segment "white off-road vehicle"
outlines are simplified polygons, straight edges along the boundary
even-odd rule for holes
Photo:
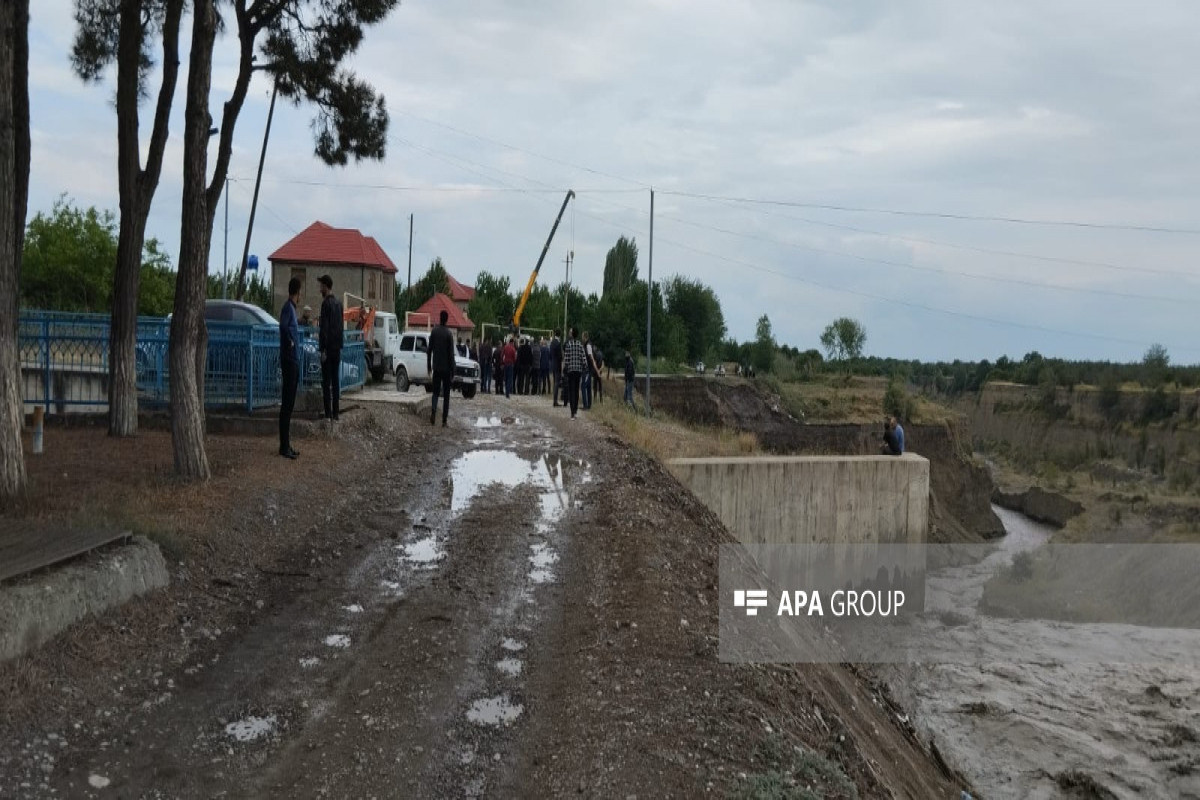
[[[429,372],[427,362],[430,330],[419,328],[407,328],[400,336],[399,352],[394,365],[397,391],[406,392],[411,384],[424,386],[427,392],[432,392],[432,377]],[[477,362],[461,355],[456,350],[455,365],[452,387],[461,391],[463,397],[469,399],[475,395],[480,381],[480,368]]]

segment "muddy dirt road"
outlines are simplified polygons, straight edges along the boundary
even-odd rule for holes
[[[254,593],[237,593],[238,571],[212,577],[210,589],[231,598],[256,597],[225,631],[212,630],[176,664],[156,662],[150,654],[188,628],[184,615],[160,625],[120,672],[67,686],[49,686],[1,731],[0,795],[23,797],[655,797],[744,796],[757,786],[808,787],[819,796],[958,797],[960,785],[936,766],[871,681],[839,666],[761,668],[721,664],[717,659],[716,550],[727,535],[714,517],[657,466],[587,418],[574,422],[535,398],[456,398],[451,427],[443,432],[402,407],[380,406],[347,416],[346,431],[378,477],[366,483],[353,507],[333,501],[309,533],[314,543],[273,564]],[[79,661],[67,675],[86,673],[86,654],[61,645],[56,652]],[[299,502],[283,491],[267,503]],[[362,471],[329,475],[333,485]]]

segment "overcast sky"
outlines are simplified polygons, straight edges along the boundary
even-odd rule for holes
[[[768,314],[778,340],[808,349],[831,319],[847,314],[865,323],[869,354],[930,359],[1019,357],[1030,350],[1067,357],[1136,360],[1150,343],[1164,343],[1176,362],[1200,362],[1200,68],[1200,8],[1193,2],[923,0],[859,2],[620,0],[606,2],[409,0],[371,31],[352,66],[386,95],[392,125],[386,161],[330,170],[312,156],[311,109],[277,106],[251,250],[262,259],[315,219],[375,236],[406,276],[409,213],[414,213],[413,279],[438,255],[455,277],[468,283],[483,269],[524,285],[567,187],[579,192],[543,266],[542,282],[560,283],[567,251],[575,249],[575,278],[585,291],[600,291],[604,254],[621,234],[637,237],[644,277],[649,253],[649,186],[656,187],[654,276],[681,273],[712,285],[721,298],[731,336],[750,339],[758,316]],[[70,0],[34,0],[31,25],[32,163],[30,214],[47,209],[64,193],[85,206],[118,207],[112,74],[102,85],[84,85],[71,72],[68,56],[73,29]],[[237,126],[231,172],[229,246],[231,263],[240,258],[269,95],[269,83],[259,75]],[[177,254],[185,76],[181,74],[166,165],[147,230]],[[879,210],[1166,228],[1185,232],[1026,224],[883,213]],[[212,106],[215,118],[233,82],[230,39],[219,43]],[[211,268],[220,271],[224,257],[223,208],[214,233]],[[686,194],[806,204],[791,206],[695,198]],[[812,205],[876,209],[872,212],[820,209]]]

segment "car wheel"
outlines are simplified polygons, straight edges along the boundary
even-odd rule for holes
[[[407,392],[409,385],[409,379],[405,367],[399,367],[396,371],[396,389],[400,392]]]
[[[371,374],[374,381],[379,382],[384,379],[386,372],[385,368],[382,364],[376,367],[372,367]]]
[[[476,393],[476,386],[473,384],[466,384],[461,387],[462,397],[469,400],[474,397]]]

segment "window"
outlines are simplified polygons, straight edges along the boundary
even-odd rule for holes
[[[368,277],[368,299],[376,299],[377,293],[377,282],[378,276],[373,272],[371,272]]]
[[[414,345],[415,337],[411,335],[407,335],[402,338],[400,346],[400,350],[403,352],[412,352],[414,349]]]
[[[416,350],[420,352],[426,352],[428,348],[428,344],[425,337],[417,337],[416,342]]]
[[[393,335],[398,334],[398,328],[397,319],[388,317],[387,320],[387,333]]]

